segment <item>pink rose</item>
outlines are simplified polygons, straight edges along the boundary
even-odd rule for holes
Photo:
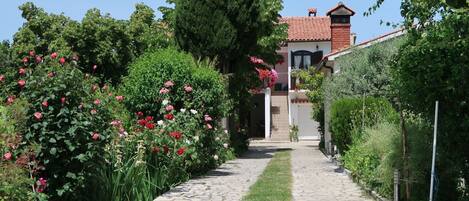
[[[19,75],[22,76],[26,74],[26,70],[24,68],[20,68],[18,71]]]
[[[185,92],[189,93],[193,91],[193,88],[189,85],[185,85],[184,88]]]
[[[26,57],[24,57],[22,61],[24,62],[22,63],[28,63],[29,61],[30,60]]]
[[[36,63],[41,63],[42,61],[42,57],[40,56],[36,56],[35,59]]]
[[[45,189],[47,185],[47,180],[43,178],[41,178],[36,182],[37,188],[37,192],[41,193],[44,192]]]
[[[261,59],[254,56],[251,56],[250,59],[251,63],[256,64],[261,64],[265,62]]]
[[[174,86],[174,83],[171,81],[166,81],[164,84],[164,85],[166,88],[170,88],[170,87]]]
[[[62,104],[65,104],[66,100],[66,97],[63,97],[60,99]]]
[[[19,80],[18,82],[18,86],[21,88],[23,88],[25,86],[26,82],[25,80]]]
[[[116,100],[120,102],[124,100],[124,96],[116,96],[116,98],[115,96]]]
[[[48,107],[49,105],[47,101],[43,101],[42,104],[43,107]]]
[[[1,75],[0,73],[0,82],[4,82],[6,78],[5,79],[5,75]]]
[[[29,53],[30,56],[33,57],[35,56],[35,51],[34,50],[30,50]]]
[[[12,156],[12,153],[10,152],[8,152],[4,154],[3,157],[4,159],[8,161],[11,160]]]
[[[59,59],[59,62],[62,66],[66,61],[67,60],[63,57]]]
[[[101,103],[102,102],[98,99],[97,98],[94,102],[95,105],[100,105]]]
[[[54,53],[52,53],[50,57],[52,58],[50,59],[56,59],[58,55],[55,51]]]
[[[36,119],[36,120],[40,121],[41,120],[43,116],[42,113],[38,112],[36,112],[35,111],[34,116]]]
[[[89,112],[93,115],[97,114],[97,110],[95,109],[93,109]]]
[[[15,97],[13,96],[9,96],[7,99],[7,104],[10,105],[14,103]]]
[[[213,128],[211,124],[207,123],[207,125],[206,123],[207,129],[211,130]]]
[[[167,105],[165,108],[166,111],[169,112],[173,110],[174,110],[174,106],[170,105]]]
[[[97,69],[97,65],[96,64],[92,66],[93,71],[95,71]]]
[[[159,93],[161,94],[165,94],[169,93],[169,89],[165,88],[161,88],[163,89],[160,89]]]
[[[212,119],[209,115],[205,115],[204,118],[205,121],[208,122],[212,121]]]
[[[100,134],[96,132],[93,132],[92,137],[93,140],[96,141],[100,139]]]

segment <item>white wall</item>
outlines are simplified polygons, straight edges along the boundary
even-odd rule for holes
[[[288,66],[291,66],[291,52],[302,50],[311,51],[309,52],[323,51],[324,56],[325,55],[331,52],[331,42],[329,41],[325,41],[323,42],[289,42],[288,45]]]
[[[320,139],[320,135],[318,129],[319,123],[313,120],[312,120],[311,116],[312,110],[312,105],[307,103],[295,103],[291,104],[291,112],[292,124],[297,125],[298,125],[299,129],[298,137],[302,140],[318,140]]]

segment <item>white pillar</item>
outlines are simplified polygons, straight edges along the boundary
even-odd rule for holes
[[[266,88],[264,91],[265,95],[265,139],[270,139],[271,123],[271,90],[270,88]]]

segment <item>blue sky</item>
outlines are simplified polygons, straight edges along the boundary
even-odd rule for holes
[[[58,13],[62,13],[76,20],[80,20],[89,8],[98,8],[103,12],[110,13],[114,18],[123,19],[128,19],[133,10],[136,3],[142,2],[150,6],[155,10],[160,6],[165,5],[164,0],[59,0],[29,0],[38,6],[44,8],[47,12]],[[383,34],[392,30],[392,27],[388,27],[384,25],[380,25],[380,20],[395,22],[403,21],[400,15],[400,1],[394,0],[387,0],[381,8],[374,14],[368,17],[364,17],[363,13],[376,0],[342,0],[344,4],[356,11],[356,15],[352,19],[352,31],[358,34],[357,42],[360,42]],[[13,35],[24,22],[17,7],[28,0],[5,0],[0,7],[0,36],[0,40],[11,40]],[[318,16],[325,15],[326,12],[337,4],[339,0],[284,0],[284,8],[281,13],[282,16],[306,16],[308,8],[314,7],[318,9]],[[157,10],[157,17],[162,16]]]

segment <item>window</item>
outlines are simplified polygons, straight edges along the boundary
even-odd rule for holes
[[[299,50],[301,51],[292,52],[292,60],[291,65],[292,63],[292,68],[297,69],[307,69],[311,66],[316,64],[319,63],[322,58],[322,51],[318,51],[313,53],[308,51],[303,50]]]

